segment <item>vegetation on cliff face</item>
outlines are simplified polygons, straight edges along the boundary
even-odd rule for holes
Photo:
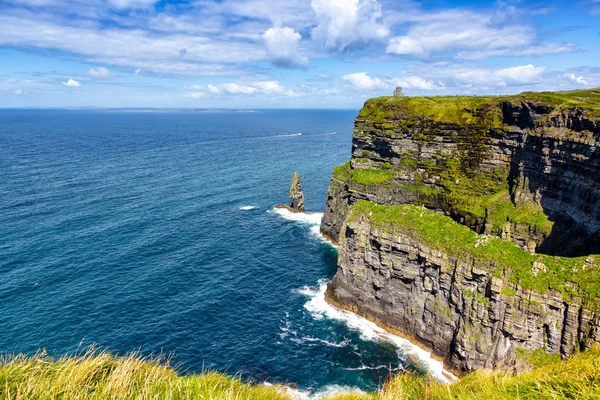
[[[395,176],[393,172],[389,170],[369,169],[358,169],[353,171],[351,176],[353,181],[359,184],[366,185],[378,185],[387,182],[391,181]]]
[[[418,206],[410,205],[386,206],[362,200],[352,207],[349,217],[350,221],[365,216],[376,226],[385,231],[396,234],[406,234],[415,240],[431,248],[444,252],[450,257],[466,260],[473,259],[482,268],[489,265],[493,274],[498,277],[504,274],[508,276],[510,282],[540,293],[546,293],[550,288],[557,290],[566,296],[577,295],[592,305],[596,306],[600,292],[600,256],[594,256],[570,258],[531,254],[515,244],[496,237],[477,234],[465,226],[458,224],[450,218]]]
[[[19,356],[0,358],[0,397],[7,399],[55,399],[72,400],[145,399],[263,400],[293,400],[292,396],[282,387],[243,383],[238,379],[215,373],[207,373],[192,375],[181,375],[166,364],[141,358],[135,355],[116,357],[105,352],[99,353],[89,352],[83,356],[65,357],[55,360],[43,354],[32,357]],[[593,348],[566,361],[547,359],[533,370],[517,375],[501,372],[479,371],[463,378],[456,384],[448,385],[439,383],[429,378],[407,374],[400,374],[390,379],[379,393],[351,393],[332,396],[327,400],[387,400],[398,399],[417,400],[428,399],[435,400],[516,399],[600,399],[600,349]]]
[[[347,161],[347,162],[335,168],[334,168],[332,176],[334,179],[339,180],[345,182],[349,180],[351,175],[351,172],[350,161]]]

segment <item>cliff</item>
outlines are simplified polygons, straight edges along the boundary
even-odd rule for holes
[[[323,233],[334,239],[338,236],[345,213],[345,206],[362,199],[388,205],[419,204],[442,212],[479,233],[492,234],[510,239],[527,248],[545,253],[571,256],[600,252],[600,149],[600,90],[557,94],[527,94],[511,97],[465,97],[401,98],[387,97],[369,100],[356,119],[351,162],[334,171],[322,228]]]
[[[600,286],[600,257],[588,256],[600,251],[600,90],[557,93],[531,93],[506,97],[377,98],[367,102],[356,120],[351,161],[334,170],[321,227],[322,233],[339,242],[338,271],[328,289],[328,299],[339,306],[350,309],[424,345],[455,369],[467,371],[483,367],[514,366],[520,349],[539,349],[565,357],[600,341],[597,296]]]

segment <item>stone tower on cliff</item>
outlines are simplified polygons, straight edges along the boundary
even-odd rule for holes
[[[396,97],[404,97],[403,91],[402,87],[397,87],[394,92],[393,96]]]

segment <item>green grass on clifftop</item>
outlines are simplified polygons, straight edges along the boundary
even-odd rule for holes
[[[440,122],[460,124],[479,124],[484,123],[491,127],[501,127],[502,123],[501,111],[498,106],[501,101],[519,102],[524,100],[558,109],[573,108],[577,107],[583,109],[590,117],[600,117],[600,88],[565,92],[528,92],[517,95],[507,96],[445,96],[423,97],[381,97],[368,100],[361,111],[359,117],[381,123],[388,119],[419,119],[430,119],[436,122]]]
[[[577,295],[583,298],[593,306],[597,306],[600,293],[600,256],[570,258],[531,254],[515,244],[496,237],[479,235],[468,228],[455,222],[450,218],[421,207],[410,205],[386,206],[362,200],[352,207],[349,219],[351,221],[363,216],[367,217],[374,225],[390,233],[405,234],[430,247],[459,259],[473,258],[483,268],[491,263],[491,273],[500,277],[503,271],[508,274],[510,282],[517,284],[525,289],[530,289],[540,293],[545,293],[551,288],[559,291],[566,296]],[[542,263],[544,267],[534,268],[534,262]]]

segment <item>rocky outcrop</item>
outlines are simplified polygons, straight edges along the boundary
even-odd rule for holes
[[[304,195],[300,181],[298,173],[294,172],[291,185],[289,192],[290,205],[280,204],[275,207],[280,208],[285,208],[293,212],[305,212],[304,201]]]
[[[541,294],[511,282],[508,273],[497,273],[497,266],[467,254],[457,257],[436,249],[409,234],[400,233],[392,234],[372,224],[367,216],[345,223],[340,237],[338,271],[327,289],[328,300],[339,306],[362,315],[421,344],[443,359],[449,367],[461,371],[515,365],[519,349],[528,350],[543,349],[550,353],[566,356],[600,342],[600,315],[579,297],[568,297],[553,289]],[[532,269],[543,268],[540,264],[533,264]]]
[[[356,120],[350,162],[334,170],[320,231],[339,244],[338,270],[327,291],[328,301],[360,314],[431,349],[451,367],[465,372],[482,367],[514,366],[519,349],[541,349],[564,357],[600,341],[600,314],[596,299],[600,293],[600,257],[586,257],[600,252],[600,90],[556,94],[531,94],[498,98],[381,98],[368,101]],[[411,225],[397,230],[381,224],[404,205],[422,206],[424,211],[469,228],[470,235],[481,235],[469,249],[454,242],[464,231],[445,231],[434,224],[428,227],[432,232],[421,232]],[[362,213],[359,218],[354,211],[361,204],[385,207],[377,212]],[[442,248],[443,243],[457,244]]]

